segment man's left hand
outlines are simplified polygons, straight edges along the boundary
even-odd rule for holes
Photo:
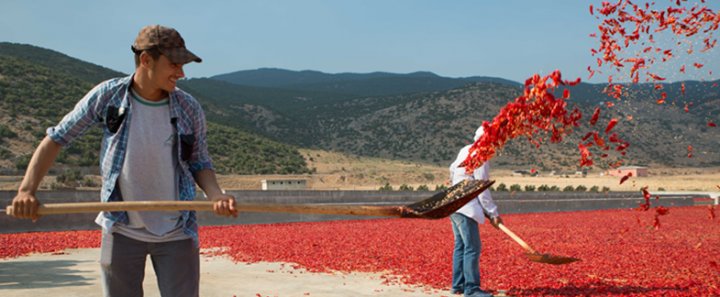
[[[225,216],[229,216],[238,217],[238,210],[235,208],[236,204],[235,197],[231,195],[224,194],[220,194],[212,197],[207,197],[214,202],[213,209],[217,215]]]

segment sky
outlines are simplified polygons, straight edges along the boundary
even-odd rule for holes
[[[545,75],[558,68],[566,78],[588,78],[587,66],[596,63],[589,50],[599,45],[589,34],[596,32],[600,21],[589,14],[588,5],[600,6],[600,1],[572,0],[539,1],[535,0],[461,0],[451,1],[401,0],[340,0],[166,1],[36,0],[3,0],[0,12],[0,41],[29,44],[52,49],[76,58],[126,73],[133,73],[134,65],[130,47],[143,25],[160,24],[177,29],[185,39],[188,48],[203,59],[203,63],[186,65],[185,72],[188,77],[207,77],[236,71],[270,67],[294,70],[316,70],[329,73],[353,72],[364,73],[379,71],[398,73],[426,71],[449,77],[488,76],[505,78],[521,82],[536,73]],[[688,73],[686,77],[672,77],[668,79],[720,79],[720,52],[716,49],[695,58],[706,65],[702,73]],[[590,82],[605,81],[607,76],[596,74]],[[719,1],[708,6],[716,11],[720,8]],[[709,76],[707,69],[717,69]]]

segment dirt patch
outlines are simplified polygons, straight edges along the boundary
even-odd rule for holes
[[[432,192],[442,185],[448,185],[449,172],[445,166],[354,156],[324,151],[302,149],[301,152],[306,159],[309,168],[315,168],[316,173],[303,175],[219,175],[218,180],[222,188],[230,190],[259,190],[263,179],[306,179],[309,190],[376,190],[388,184],[396,191],[403,185],[413,188],[426,187]],[[635,191],[647,185],[651,192],[660,190],[671,191],[720,191],[720,167],[706,168],[661,168],[649,167],[649,177],[632,177],[621,185],[619,177],[608,176],[599,171],[590,171],[586,176],[572,175],[552,175],[548,172],[539,172],[539,176],[514,176],[512,169],[492,169],[491,178],[496,180],[495,188],[502,183],[509,187],[516,184],[523,188],[527,185],[538,187],[543,185],[556,186],[561,189],[567,186],[584,186],[589,189],[596,185],[599,189],[606,187],[612,191]],[[22,177],[14,176],[0,177],[0,190],[16,190]],[[48,189],[54,180],[54,177],[46,177],[40,187]]]

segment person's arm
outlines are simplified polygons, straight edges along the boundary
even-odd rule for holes
[[[478,198],[484,211],[488,216],[490,223],[496,228],[498,228],[498,224],[502,223],[497,206],[494,202],[489,188],[480,194]],[[476,169],[473,173],[475,180],[490,180],[489,171],[489,165],[486,161],[482,166]]]
[[[13,211],[11,215],[20,218],[30,218],[34,221],[38,219],[37,211],[39,204],[36,193],[40,183],[56,159],[62,147],[68,144],[81,135],[88,129],[102,120],[101,116],[106,102],[107,96],[103,97],[113,81],[106,81],[96,86],[85,95],[75,106],[71,112],[65,115],[58,125],[47,130],[47,135],[37,147],[29,163],[24,177],[18,190],[18,195],[12,200]]]
[[[219,187],[214,170],[210,169],[204,169],[197,171],[194,175],[195,181],[205,193],[208,199],[208,200],[215,201],[213,208],[215,213],[219,215],[237,217],[238,213],[237,209],[235,207],[236,202],[234,197],[231,195],[225,194],[223,190]]]
[[[39,201],[36,196],[36,193],[40,183],[56,159],[61,149],[61,145],[52,140],[51,138],[46,136],[41,142],[35,151],[29,163],[25,174],[17,193],[12,202],[12,206],[13,210],[11,215],[20,218],[28,218],[36,221],[39,217],[37,213],[39,205]]]

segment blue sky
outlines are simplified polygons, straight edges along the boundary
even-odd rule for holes
[[[430,71],[443,76],[460,77],[479,75],[501,77],[521,82],[534,73],[545,74],[559,68],[566,77],[587,77],[587,66],[595,63],[589,49],[596,46],[596,41],[587,35],[596,31],[599,21],[588,13],[589,3],[599,7],[600,1],[566,0],[539,1],[527,0],[511,0],[497,1],[351,0],[167,1],[140,1],[128,0],[120,2],[71,0],[63,1],[38,0],[34,1],[4,0],[0,12],[0,41],[31,44],[59,51],[77,58],[127,73],[132,72],[134,68],[130,46],[141,26],[157,23],[176,28],[185,38],[188,48],[204,59],[203,63],[187,65],[185,69],[187,77],[204,77],[241,70],[272,67],[296,70],[317,70],[330,73],[383,71],[399,73]],[[695,59],[706,64],[704,72],[669,79],[718,79],[720,75],[720,56],[716,49]],[[592,81],[605,81],[605,76],[597,75]],[[720,5],[716,2],[709,6],[716,11]],[[715,69],[712,77],[708,76],[707,69]]]

